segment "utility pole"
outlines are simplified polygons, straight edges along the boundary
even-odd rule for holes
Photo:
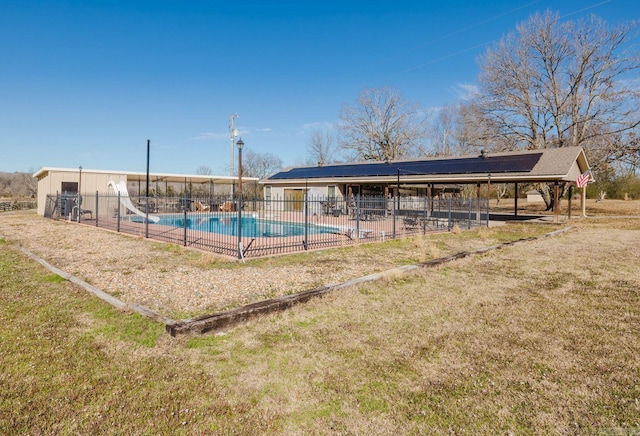
[[[234,176],[235,174],[234,162],[235,158],[235,137],[238,136],[238,132],[235,128],[234,121],[238,116],[237,114],[234,114],[229,117],[230,122],[229,126],[230,132],[230,176]]]

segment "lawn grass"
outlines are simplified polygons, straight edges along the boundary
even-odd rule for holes
[[[170,338],[158,324],[134,314],[116,311],[72,284],[51,274],[8,243],[0,241],[0,434],[459,434],[535,433],[550,434],[636,434],[640,428],[640,271],[640,220],[602,220],[579,223],[573,232],[466,258],[436,269],[405,275],[390,275],[381,281],[343,290],[276,315],[263,317],[220,335]],[[511,240],[541,232],[535,227],[518,225],[444,235],[426,245],[418,240],[366,246],[378,256],[402,256],[411,263],[432,251]],[[321,252],[294,261],[317,260],[329,255]],[[287,262],[277,259],[259,262]]]

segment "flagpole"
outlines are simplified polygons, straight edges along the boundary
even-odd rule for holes
[[[576,186],[582,189],[581,201],[582,211],[582,217],[585,218],[587,217],[586,212],[586,192],[588,183],[592,180],[591,170],[589,169],[583,173],[576,179]]]

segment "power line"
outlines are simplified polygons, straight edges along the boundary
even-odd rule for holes
[[[537,0],[519,7],[497,15],[443,36],[389,58],[384,60],[387,61],[413,52],[448,38],[492,21],[540,2],[542,0]],[[413,71],[438,63],[442,61],[488,45],[494,43],[500,39],[493,39],[480,44],[477,44],[420,64],[413,66],[391,75],[388,77],[393,77]],[[590,5],[561,16],[560,19],[565,18],[603,5],[611,2],[614,0],[606,0]]]

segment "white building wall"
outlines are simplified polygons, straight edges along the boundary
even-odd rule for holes
[[[329,194],[329,186],[335,186],[335,198],[339,201],[343,200],[344,195],[338,184],[329,184],[325,185],[307,184],[305,187],[298,184],[284,185],[270,185],[266,184],[263,188],[263,195],[265,199],[268,199],[268,190],[270,187],[270,199],[272,200],[271,204],[264,205],[274,211],[282,211],[285,207],[285,202],[281,201],[290,198],[290,191],[300,191],[304,192],[306,188],[311,191],[315,196],[328,198]]]

